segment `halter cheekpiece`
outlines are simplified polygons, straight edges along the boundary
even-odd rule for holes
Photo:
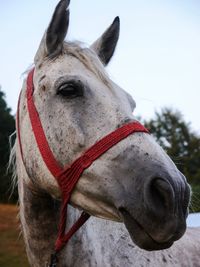
[[[143,132],[148,133],[148,130],[137,121],[126,124],[107,135],[98,141],[88,149],[78,158],[67,167],[62,168],[54,156],[48,142],[38,113],[34,101],[33,93],[34,93],[33,77],[34,73],[34,68],[29,73],[27,79],[26,99],[27,103],[28,112],[32,128],[37,145],[43,160],[45,163],[48,169],[57,181],[62,194],[62,201],[58,235],[55,244],[55,253],[52,255],[49,267],[55,267],[57,262],[57,255],[66,244],[75,232],[86,222],[90,215],[84,212],[81,215],[75,224],[66,232],[67,209],[72,192],[75,186],[85,169],[86,169],[98,158],[116,144],[130,135],[136,132]],[[17,115],[17,132],[20,150],[23,162],[24,162],[21,137],[20,132],[20,98],[19,96]]]

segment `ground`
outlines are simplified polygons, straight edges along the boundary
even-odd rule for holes
[[[29,265],[26,256],[23,242],[22,237],[20,234],[19,224],[17,216],[18,212],[18,207],[15,205],[8,205],[0,204],[0,267],[28,267]]]

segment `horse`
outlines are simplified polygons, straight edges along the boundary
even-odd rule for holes
[[[34,68],[25,80],[19,98],[17,118],[17,138],[10,157],[16,156],[16,173],[18,178],[19,210],[21,228],[30,265],[35,267],[48,266],[83,266],[188,266],[198,266],[199,229],[189,229],[179,242],[174,242],[182,237],[186,230],[186,220],[190,198],[190,188],[183,174],[178,170],[173,162],[144,127],[137,122],[133,114],[136,105],[131,96],[111,80],[106,72],[105,68],[113,56],[119,37],[120,20],[117,16],[113,22],[102,35],[91,46],[87,47],[77,42],[65,41],[69,24],[69,0],[61,0],[56,7],[49,25],[42,39],[34,59]],[[81,227],[56,256],[56,262],[50,262],[50,255],[54,252],[60,217],[62,197],[61,187],[52,170],[45,162],[51,161],[50,156],[63,168],[80,158],[92,146],[102,150],[102,140],[109,139],[112,143],[118,133],[119,140],[91,162],[81,161],[84,167],[76,182],[70,192],[68,200],[69,204],[66,223],[63,233],[77,220],[81,211],[92,216],[85,225]],[[139,130],[130,132],[126,137],[120,137],[123,130],[137,125]],[[32,123],[31,117],[37,117],[37,123]],[[33,129],[37,132],[40,127],[43,131],[36,135]],[[49,154],[43,149],[43,145],[48,147]],[[65,176],[62,181],[66,182],[69,177]]]

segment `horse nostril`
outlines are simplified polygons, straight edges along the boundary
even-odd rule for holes
[[[159,177],[155,177],[152,181],[150,187],[150,193],[149,191],[151,202],[154,202],[150,204],[153,205],[155,209],[156,207],[159,208],[160,212],[167,212],[172,211],[173,213],[174,207],[174,191],[172,187],[169,183],[169,182]]]

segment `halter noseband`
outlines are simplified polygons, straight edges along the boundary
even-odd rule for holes
[[[58,234],[55,246],[55,254],[52,255],[51,262],[49,266],[50,267],[56,266],[57,260],[57,253],[61,250],[76,231],[86,222],[90,215],[84,212],[83,212],[78,220],[67,233],[65,233],[67,214],[67,209],[72,192],[75,186],[82,174],[84,170],[88,168],[95,160],[116,144],[130,135],[136,132],[142,132],[149,133],[145,127],[138,122],[133,122],[126,124],[107,135],[98,141],[87,150],[77,159],[73,163],[67,167],[62,168],[54,156],[46,138],[42,124],[34,102],[33,94],[34,90],[33,80],[34,68],[28,73],[26,95],[28,112],[32,128],[39,151],[48,169],[57,181],[62,194],[62,202],[61,211]],[[17,132],[21,156],[24,164],[22,144],[20,133],[20,122],[19,118],[20,108],[20,96],[19,98],[17,116]]]

